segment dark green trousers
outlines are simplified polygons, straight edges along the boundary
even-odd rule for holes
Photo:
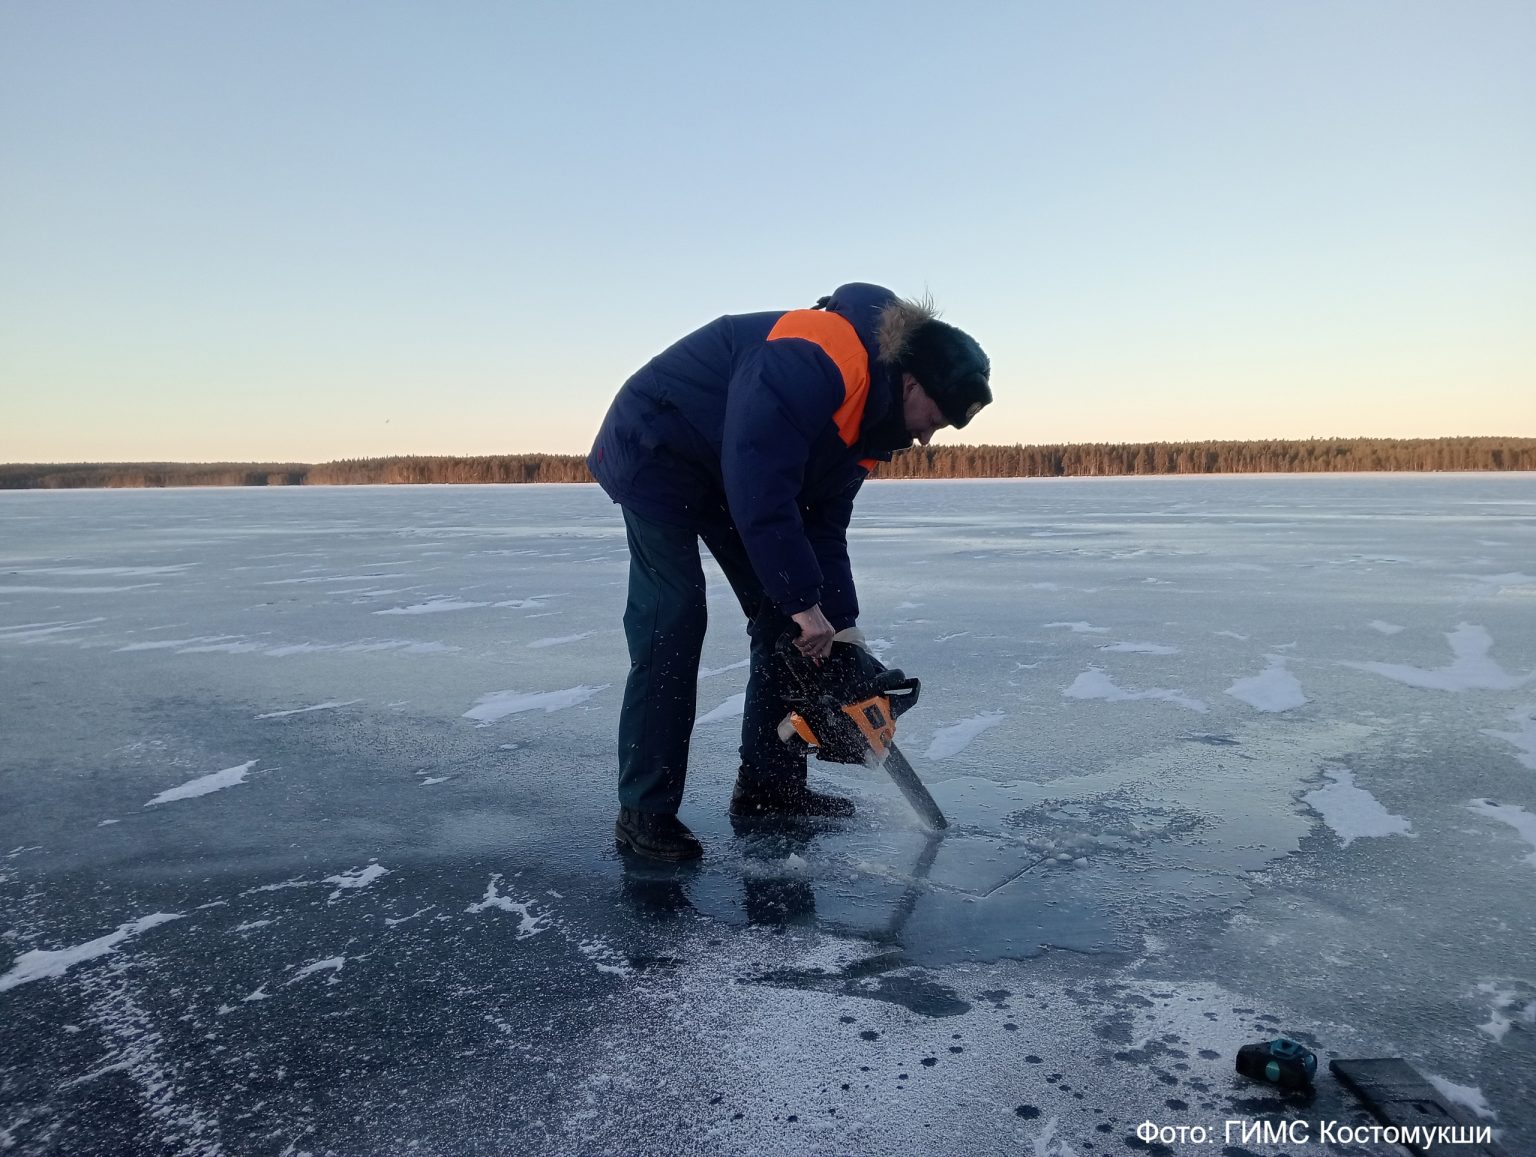
[[[622,806],[643,812],[676,814],[683,798],[690,741],[696,714],[698,671],[707,624],[705,580],[699,548],[701,539],[723,570],[749,623],[750,659],[740,750],[740,776],[752,786],[772,790],[806,782],[806,760],[779,741],[776,728],[787,710],[783,700],[784,675],[772,652],[777,640],[794,625],[764,594],[735,529],[697,531],[656,523],[623,508],[630,554],[628,598],[623,620],[631,660],[619,728],[619,801]]]

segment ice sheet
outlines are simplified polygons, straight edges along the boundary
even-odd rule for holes
[[[935,839],[882,770],[811,762],[813,784],[854,798],[852,822],[764,832],[727,818],[749,641],[735,598],[713,570],[704,671],[681,815],[708,849],[695,867],[638,866],[613,848],[626,560],[619,512],[591,487],[409,487],[0,494],[0,569],[39,591],[0,595],[0,851],[0,1004],[4,1142],[18,1152],[121,1152],[125,1119],[145,1152],[446,1152],[903,1152],[1101,1153],[1125,1148],[1140,1121],[1242,1118],[1259,1094],[1233,1082],[1231,1052],[1247,1041],[1300,1032],[1330,1055],[1406,1055],[1491,1113],[1513,1151],[1536,1151],[1532,872],[1536,862],[1536,638],[1530,629],[1536,478],[1047,479],[1013,483],[866,484],[849,538],[865,629],[887,662],[923,679],[922,701],[898,723],[898,741],[951,821]],[[1359,1108],[1321,1081],[1315,1114],[1346,1119]]]

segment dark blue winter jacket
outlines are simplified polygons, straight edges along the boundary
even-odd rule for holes
[[[652,520],[695,530],[732,526],[741,537],[763,589],[787,615],[818,604],[836,629],[854,625],[859,610],[845,542],[854,498],[871,465],[911,443],[903,418],[899,377],[879,356],[876,328],[883,308],[897,299],[887,288],[854,282],[839,288],[822,308],[722,316],[662,351],[623,385],[603,421],[587,463],[611,499]]]

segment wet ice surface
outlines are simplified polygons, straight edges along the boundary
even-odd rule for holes
[[[612,852],[614,733],[626,662],[620,625],[627,555],[618,512],[590,486],[0,493],[0,1149],[20,1153],[979,1152],[1073,1155],[1124,1151],[1140,1121],[1207,1126],[1268,1115],[1364,1123],[1362,1111],[1325,1075],[1312,1105],[1290,1103],[1231,1073],[1237,1046],[1287,1032],[1330,1056],[1405,1056],[1519,1152],[1536,1148],[1536,486],[1532,477],[1368,477],[876,483],[861,497],[850,541],[869,635],[885,661],[925,680],[898,738],[955,826],[940,840],[927,834],[879,771],[836,767],[818,777],[858,798],[859,818],[842,829],[733,831],[727,818],[747,642],[734,600],[716,571],[685,817],[710,850],[698,869],[635,869]]]

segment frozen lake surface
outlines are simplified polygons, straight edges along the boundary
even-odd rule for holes
[[[1221,1128],[1224,1120],[1370,1121],[1328,1074],[1305,1104],[1233,1075],[1237,1046],[1287,1033],[1329,1057],[1404,1056],[1517,1154],[1536,1148],[1536,477],[1419,475],[871,483],[849,537],[867,633],[883,658],[925,682],[897,738],[956,826],[931,840],[881,772],[813,765],[813,776],[857,797],[859,816],[842,828],[734,832],[727,819],[747,646],[738,608],[716,570],[685,816],[709,850],[697,869],[634,869],[613,853],[615,728],[627,662],[620,626],[627,558],[620,514],[593,486],[0,492],[0,1151],[22,1154],[988,1153],[1070,1157],[1127,1151],[1141,1122]],[[1295,1150],[1216,1144],[1197,1151],[1238,1155]]]

